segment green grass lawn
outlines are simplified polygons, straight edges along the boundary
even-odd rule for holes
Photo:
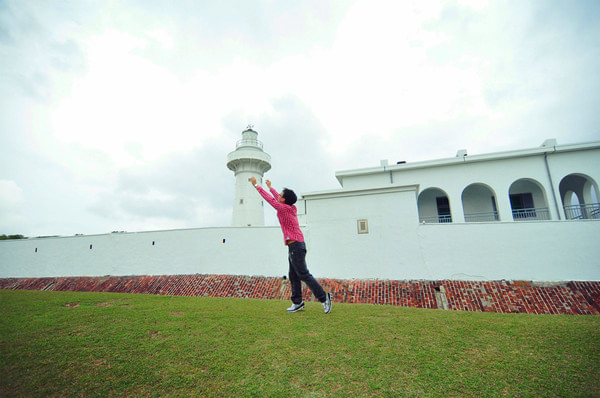
[[[600,396],[600,317],[459,312],[354,304],[334,304],[332,313],[324,315],[320,303],[307,303],[306,311],[288,315],[285,311],[290,302],[270,300],[160,296],[102,293],[15,291],[0,290],[0,396],[278,396],[282,397],[373,396],[468,396]]]

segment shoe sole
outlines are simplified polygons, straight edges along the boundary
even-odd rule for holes
[[[293,313],[301,311],[305,309],[305,308],[304,304],[303,306],[298,308],[294,310],[287,310],[288,313]]]
[[[327,297],[329,302],[329,310],[324,312],[326,313],[324,314],[327,314],[331,312],[332,306],[332,301],[331,294],[329,293],[327,293]]]

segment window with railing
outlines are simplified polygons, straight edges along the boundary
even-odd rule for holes
[[[492,211],[490,212],[469,213],[465,213],[464,218],[465,216],[465,222],[488,222],[499,221],[498,211]]]
[[[532,193],[520,193],[518,194],[511,194],[510,197],[513,219],[515,221],[538,220],[550,220],[550,213],[548,207],[535,207]]]
[[[541,208],[533,208],[513,209],[512,213],[514,221],[519,221],[542,220],[550,220],[550,213],[548,207]]]
[[[449,199],[445,192],[437,188],[429,188],[420,193],[417,201],[419,212],[419,223],[452,223],[452,218]]]
[[[463,206],[464,222],[492,222],[499,221],[499,217],[496,202],[495,195],[492,188],[486,184],[478,183],[474,183],[465,188],[461,196]]]
[[[423,223],[452,223],[452,219],[451,215],[437,215],[439,216],[424,217],[420,217],[420,222]]]
[[[449,200],[447,196],[436,197],[436,201],[438,216],[438,222],[443,223],[451,223],[452,221],[450,209]]]

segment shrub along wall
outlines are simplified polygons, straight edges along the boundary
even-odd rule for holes
[[[333,294],[334,302],[394,305],[419,308],[510,313],[600,315],[600,282],[579,282],[547,283],[520,281],[458,281],[454,280],[426,281],[318,279],[325,289]],[[189,296],[234,297],[264,299],[289,299],[291,292],[288,280],[274,277],[195,274],[191,275],[133,276],[77,277],[21,278],[0,278],[0,289],[9,289],[130,293]],[[305,288],[305,300],[314,301],[311,292]]]

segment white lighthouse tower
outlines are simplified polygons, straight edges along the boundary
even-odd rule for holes
[[[228,154],[227,159],[227,167],[234,172],[236,177],[232,221],[232,226],[260,226],[264,225],[264,212],[263,201],[252,184],[248,181],[250,177],[254,176],[261,185],[263,174],[271,168],[271,156],[263,151],[263,144],[257,139],[258,133],[249,125],[246,130],[242,132],[242,139],[236,143],[236,150]]]

